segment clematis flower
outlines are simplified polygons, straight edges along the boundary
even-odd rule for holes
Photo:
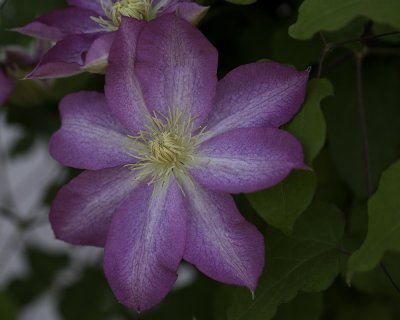
[[[65,9],[55,10],[37,19],[28,25],[14,30],[34,37],[55,41],[56,45],[48,51],[36,68],[26,77],[31,78],[53,78],[69,76],[86,71],[96,73],[104,73],[106,67],[109,50],[115,34],[120,25],[122,16],[142,20],[149,21],[161,15],[173,12],[177,15],[194,23],[201,19],[208,7],[200,6],[192,0],[68,0],[70,7]]]
[[[106,75],[105,95],[93,92],[82,92],[70,95],[61,102],[62,128],[51,138],[50,151],[53,157],[65,165],[87,170],[60,190],[51,208],[50,219],[57,238],[74,244],[104,246],[104,270],[110,286],[120,302],[139,311],[146,310],[160,301],[170,290],[176,279],[176,271],[182,259],[192,264],[209,277],[225,283],[245,286],[254,292],[264,264],[264,241],[260,232],[243,218],[236,207],[230,193],[251,192],[272,186],[285,178],[292,169],[304,168],[302,148],[295,138],[278,127],[289,120],[299,109],[304,97],[308,73],[271,62],[254,63],[238,67],[217,83],[217,52],[202,34],[188,23],[172,15],[165,15],[156,21],[145,24],[137,38],[138,25],[144,23],[131,19],[123,19],[110,52],[109,66]]]

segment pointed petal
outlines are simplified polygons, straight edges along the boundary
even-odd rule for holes
[[[148,309],[158,303],[169,292],[177,277],[176,271],[183,255],[186,232],[186,215],[183,207],[181,191],[173,178],[166,185],[156,184],[153,195],[153,187],[144,184],[137,188],[120,207],[113,218],[105,248],[104,265],[104,270],[110,286],[120,302],[140,312]]]
[[[144,127],[148,112],[143,96],[141,87],[134,71],[137,39],[140,32],[146,22],[134,19],[127,18],[123,18],[121,25],[115,36],[114,41],[111,47],[109,57],[109,64],[106,73],[106,77],[105,94],[112,112],[124,125],[129,130],[131,134],[135,134]]]
[[[84,65],[82,68],[83,70],[94,73],[105,73],[108,63],[108,57],[111,46],[114,39],[115,33],[113,32],[108,32],[99,37],[95,40],[94,40],[89,49],[86,56]]]
[[[215,102],[215,106],[211,114],[207,125],[208,130],[212,131],[214,135],[236,128],[259,127],[278,127],[290,120],[295,113],[297,113],[304,100],[305,92],[308,76],[308,71],[300,72],[291,67],[271,62],[259,62],[238,67],[225,76],[218,84],[217,92]]]
[[[134,179],[133,172],[123,167],[117,167],[96,171],[85,171],[62,188],[58,193],[52,205],[50,212],[50,220],[54,233],[58,239],[74,244],[100,246],[104,246],[112,215],[116,209],[133,189],[136,187],[137,183]]]
[[[65,9],[55,10],[38,18],[31,23],[22,27],[14,29],[15,31],[35,37],[55,41],[60,40],[69,35],[73,34],[92,33],[105,31],[102,27],[90,18],[97,15],[94,11],[77,8],[67,8]]]
[[[183,3],[179,3],[176,9],[177,15],[190,22],[194,24],[197,24],[206,14],[209,9],[209,7],[202,6],[194,2],[181,2]]]
[[[84,169],[95,170],[122,165],[135,162],[133,157],[128,154],[131,141],[126,134],[124,128],[113,117],[109,111],[103,94],[95,92],[79,92],[67,96],[60,102],[60,109],[62,121],[62,127],[52,136],[49,149],[52,156],[61,163],[67,166]]]
[[[144,93],[147,105],[151,110],[155,109],[165,113],[172,107],[191,112],[192,116],[197,116],[197,125],[201,124],[207,116],[211,108],[216,88],[217,79],[216,75],[217,65],[217,51],[201,33],[189,23],[179,18],[174,14],[167,14],[151,21],[145,26],[140,36],[137,51],[137,61],[135,65],[136,71]]]
[[[29,79],[52,78],[66,77],[83,72],[81,68],[84,64],[84,58],[86,54],[93,42],[99,35],[71,35],[60,41],[46,53],[36,67],[27,77]]]
[[[229,131],[208,140],[202,144],[199,153],[200,164],[189,172],[202,184],[208,188],[218,191],[230,193],[251,192],[270,187],[280,182],[289,174],[291,170],[305,168],[301,144],[290,134],[279,129],[263,128],[243,128]]]
[[[0,106],[7,98],[13,89],[15,85],[13,80],[11,79],[0,69]]]
[[[175,13],[179,17],[185,19],[185,20],[195,24],[201,20],[201,19],[206,13],[209,7],[202,6],[191,0],[153,0],[152,4],[154,9],[157,11],[159,16],[169,13]]]
[[[243,285],[254,291],[264,264],[264,242],[263,237],[256,227],[249,223],[242,217],[237,209],[231,196],[227,194],[210,191],[189,182],[184,184],[186,209],[188,213],[188,226],[184,259],[193,264],[202,272],[214,279],[229,284]]]

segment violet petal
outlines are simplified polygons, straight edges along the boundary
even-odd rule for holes
[[[140,185],[118,209],[113,217],[105,248],[104,263],[104,270],[110,286],[120,302],[140,312],[148,309],[160,302],[169,291],[177,278],[177,270],[183,255],[186,235],[186,214],[183,207],[182,194],[173,177],[165,185],[155,183],[154,188],[145,184]]]
[[[84,64],[85,65],[81,68],[90,72],[99,73],[105,73],[106,68],[108,64],[108,57],[111,46],[114,39],[115,34],[114,32],[110,32],[104,34],[93,41],[87,53]]]
[[[31,79],[46,78],[50,77],[54,78],[70,76],[83,72],[81,69],[85,62],[85,56],[93,42],[100,35],[98,34],[83,35],[71,35],[60,41],[45,54],[36,68],[26,77]]]
[[[106,79],[105,92],[108,103],[113,114],[132,134],[136,134],[139,130],[143,128],[146,120],[149,114],[144,99],[139,81],[136,76],[134,69],[137,39],[139,34],[146,22],[129,18],[123,18],[119,29],[116,33],[109,55],[109,64],[106,73]]]
[[[113,118],[108,109],[104,95],[96,92],[79,92],[67,96],[60,102],[60,109],[62,121],[62,127],[52,137],[50,141],[50,152],[53,157],[63,164],[67,166],[84,169],[95,170],[136,162],[134,158],[128,154],[131,141],[126,134],[122,125]]]
[[[110,7],[109,2],[108,0],[107,1],[101,0],[89,0],[91,1],[85,0],[67,0],[68,4],[71,6],[79,7],[80,8],[90,10],[96,12],[98,16],[103,16],[105,15],[102,7],[102,3],[108,7]]]
[[[182,2],[177,5],[176,11],[178,16],[190,22],[195,24],[199,22],[205,15],[208,11],[209,7],[202,6],[194,2]]]
[[[208,129],[212,131],[214,135],[236,128],[251,127],[278,127],[291,119],[295,113],[297,113],[304,100],[306,87],[308,78],[308,71],[300,72],[291,67],[272,62],[259,62],[238,67],[226,75],[218,84],[215,105],[208,122]]]
[[[229,194],[215,192],[204,189],[200,185],[195,185],[191,182],[186,182],[184,186],[186,209],[188,213],[188,222],[186,244],[184,259],[193,264],[202,272],[214,279],[229,284],[244,285],[254,292],[264,264],[264,241],[262,235],[255,226],[247,222],[241,215],[237,209],[232,198]]]
[[[35,37],[55,41],[60,40],[69,35],[74,34],[101,32],[105,30],[97,23],[89,17],[98,16],[94,11],[78,8],[67,8],[63,9],[55,10],[38,18],[29,24],[19,28],[14,29],[15,31]]]
[[[303,154],[301,145],[293,136],[286,132],[278,129],[268,128],[243,128],[229,131],[208,140],[202,144],[198,152],[201,163],[198,167],[191,169],[190,172],[198,181],[206,187],[215,190],[229,193],[250,192],[270,187],[280,182],[289,174],[292,169],[305,167],[303,160]]]
[[[112,216],[115,210],[130,192],[136,187],[137,183],[134,179],[134,173],[123,167],[116,167],[97,171],[85,171],[71,181],[59,191],[52,205],[50,213],[50,219],[53,230],[57,238],[70,243],[82,245],[104,246]]]
[[[201,32],[186,21],[177,17],[173,14],[167,14],[149,22],[144,28],[139,38],[137,50],[137,60],[135,66],[135,70],[138,77],[149,109],[160,111],[165,114],[172,107],[185,111],[190,111],[192,116],[197,117],[195,122],[198,127],[207,116],[211,109],[217,82],[216,72],[217,68],[217,51],[204,36]]]

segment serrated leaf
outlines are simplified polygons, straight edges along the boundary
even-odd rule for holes
[[[247,5],[255,3],[258,0],[225,0],[228,2],[240,5]]]
[[[248,290],[238,287],[227,311],[228,320],[269,320],[275,315],[277,307],[282,303],[292,300],[299,291],[316,292],[326,289],[332,282],[339,272],[339,262],[340,254],[336,249],[343,235],[344,226],[342,213],[334,206],[320,202],[314,202],[296,223],[291,236],[286,236],[280,232],[271,228],[266,233],[266,268],[261,278],[253,300]]]
[[[308,207],[311,202],[315,192],[316,184],[316,180],[314,172],[310,171],[293,171],[285,180],[272,188],[249,194],[247,196],[252,206],[263,219],[271,225],[287,234],[291,233],[294,224],[299,215]]]
[[[393,250],[400,251],[400,199],[399,195],[400,187],[400,161],[398,161],[383,173],[377,191],[368,202],[368,232],[365,240],[359,249],[353,253],[348,262],[348,281],[355,272],[369,271],[378,265],[383,256],[386,251]]]
[[[396,28],[400,28],[400,1],[396,0],[351,0],[305,0],[299,8],[299,14],[297,22],[289,28],[289,33],[293,38],[300,39],[310,39],[313,35],[319,31],[332,31],[337,30],[343,27],[352,20],[357,17],[362,16],[369,18],[376,22],[388,24]]]
[[[323,113],[320,108],[321,101],[328,96],[333,95],[333,88],[330,82],[325,79],[314,79],[309,82],[305,101],[301,110],[292,120],[291,122],[286,125],[286,129],[298,138],[301,142],[303,146],[304,155],[306,163],[311,165],[312,162],[321,150],[325,142],[326,136],[326,125]]]

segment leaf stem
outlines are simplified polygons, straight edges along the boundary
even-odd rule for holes
[[[355,56],[356,60],[356,72],[357,94],[357,105],[358,111],[361,130],[361,135],[363,150],[363,154],[365,170],[367,190],[368,198],[370,198],[373,192],[372,178],[371,175],[369,155],[369,150],[368,135],[366,121],[365,108],[364,103],[363,84],[362,67],[364,52],[356,52]]]
[[[321,39],[324,45],[324,47],[319,60],[316,79],[320,79],[323,71],[323,65],[327,56],[329,52],[333,50],[344,46],[348,44],[355,43],[359,43],[363,44],[371,40],[396,35],[400,35],[400,31],[389,32],[376,35],[371,35],[367,36],[372,26],[370,21],[366,26],[364,31],[362,35],[358,38],[337,42],[329,42],[321,31],[319,34]],[[389,52],[381,50],[383,51],[378,51],[371,50],[371,53],[377,53],[386,54]],[[347,56],[348,55],[344,55],[345,59],[338,59],[335,63],[340,63],[346,60]],[[399,52],[394,51],[390,51],[390,54],[396,54]]]
[[[348,44],[360,42],[364,42],[380,38],[385,37],[396,35],[400,35],[400,31],[396,31],[394,32],[389,32],[376,35],[364,36],[357,38],[334,43],[332,43],[334,47],[340,47]]]
[[[387,269],[387,268],[381,261],[380,266],[381,268],[393,286],[398,293],[400,294],[400,288],[394,280],[393,278]]]
[[[318,67],[317,75],[316,77],[317,79],[321,78],[322,71],[323,65],[327,55],[331,49],[332,48],[330,43],[328,43],[325,37],[322,32],[318,33],[320,34],[321,39],[324,44],[324,48],[321,55]]]
[[[373,193],[373,188],[371,172],[370,166],[369,151],[368,135],[366,122],[365,107],[364,103],[363,82],[362,65],[365,52],[364,50],[355,52],[356,68],[357,96],[357,104],[359,116],[361,130],[361,134],[363,149],[363,153],[365,170],[367,190],[368,198],[372,198],[371,197]],[[380,266],[383,271],[395,289],[400,295],[400,288],[394,280],[384,264],[381,261]]]

